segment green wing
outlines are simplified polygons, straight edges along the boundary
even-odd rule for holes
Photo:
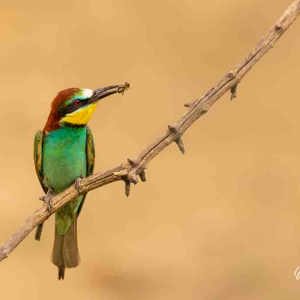
[[[95,158],[95,154],[94,141],[92,133],[89,127],[87,127],[87,140],[86,145],[87,163],[87,176],[93,174]]]
[[[48,188],[45,185],[43,181],[44,177],[43,172],[43,167],[42,163],[43,159],[42,160],[43,150],[43,145],[44,135],[43,131],[39,130],[35,135],[34,142],[34,157],[35,169],[40,183],[45,193],[47,193]]]
[[[87,163],[86,176],[93,174],[95,158],[95,154],[94,141],[92,133],[89,127],[87,127],[86,149],[86,159]],[[79,216],[81,210],[86,196],[86,194],[85,194],[78,208],[78,209],[77,215]]]
[[[47,193],[48,189],[44,184],[43,179],[44,178],[43,171],[43,167],[42,163],[43,159],[43,147],[44,133],[40,130],[35,134],[34,141],[34,157],[35,169],[40,183],[45,193]],[[43,223],[42,223],[38,225],[36,230],[35,237],[36,240],[40,240],[42,232],[43,227]]]

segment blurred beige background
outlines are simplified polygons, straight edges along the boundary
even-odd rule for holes
[[[300,263],[300,151],[299,132],[300,24],[299,20],[267,56],[252,70],[239,87],[237,100],[230,102],[228,94],[184,136],[188,155],[182,156],[173,144],[149,166],[147,183],[137,185],[128,200],[124,195],[122,183],[116,183],[90,193],[79,222],[81,265],[76,269],[68,271],[64,282],[57,281],[56,269],[50,262],[53,237],[53,220],[48,220],[41,243],[34,242],[32,234],[0,265],[1,299],[103,299],[107,300],[198,299],[252,299],[300,299],[300,282],[294,278],[293,272]],[[101,103],[90,125],[95,135],[97,152],[96,170],[103,170],[117,164],[128,156],[133,157],[185,111],[183,104],[202,94],[228,70],[242,59],[289,4],[289,0],[265,1],[254,0],[172,1],[108,0],[64,1],[2,0],[0,7],[0,66],[1,86],[0,135],[2,139],[0,151],[1,174],[0,185],[0,240],[4,241],[40,203],[37,199],[42,193],[34,171],[32,155],[33,134],[44,125],[51,101],[59,90],[72,86],[94,88],[114,83],[131,82],[132,88],[123,96],[115,96]]]

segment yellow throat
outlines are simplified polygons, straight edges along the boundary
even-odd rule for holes
[[[61,123],[65,123],[64,122],[76,125],[86,125],[89,121],[96,108],[96,104],[94,103],[92,103],[71,113],[70,113],[63,117],[60,121]]]

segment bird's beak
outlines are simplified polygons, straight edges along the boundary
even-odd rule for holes
[[[96,89],[93,94],[89,101],[89,103],[94,103],[110,95],[117,93],[121,93],[123,94],[125,90],[126,90],[130,87],[129,83],[125,82],[124,84],[107,86],[107,87]]]

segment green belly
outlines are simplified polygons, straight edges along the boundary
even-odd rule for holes
[[[47,187],[52,189],[55,193],[59,193],[74,183],[75,179],[81,176],[85,177],[86,175],[87,164],[86,159],[86,127],[74,128],[64,127],[51,132],[46,136],[43,147],[43,167],[44,183]],[[80,196],[57,211],[56,216],[56,229],[59,234],[65,234],[74,220],[77,216],[78,208],[84,197]]]

